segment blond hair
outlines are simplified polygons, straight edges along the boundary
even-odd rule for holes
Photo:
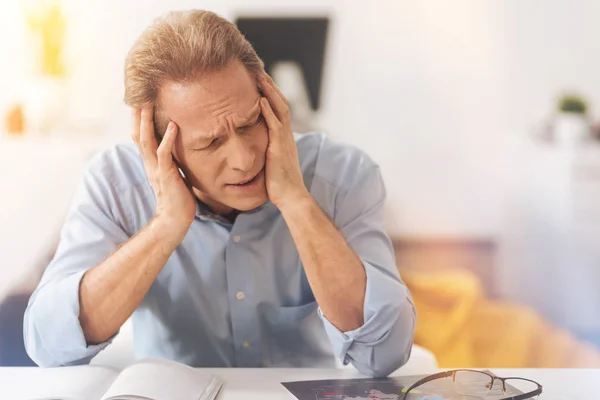
[[[201,78],[203,74],[223,69],[233,60],[238,59],[254,77],[264,71],[264,65],[252,46],[234,24],[212,12],[203,10],[173,11],[158,19],[144,31],[132,47],[126,59],[125,68],[125,93],[124,100],[127,105],[138,108],[151,103],[155,106],[155,128],[160,130],[161,135],[166,125],[157,103],[157,93],[165,82],[190,83]]]

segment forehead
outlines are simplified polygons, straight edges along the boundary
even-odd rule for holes
[[[168,82],[161,87],[158,94],[158,99],[162,112],[169,120],[173,120],[180,128],[184,141],[188,140],[197,135],[208,135],[225,122],[241,123],[255,111],[259,98],[256,81],[239,61],[234,61],[222,70],[209,73],[199,77],[197,81],[188,83]]]

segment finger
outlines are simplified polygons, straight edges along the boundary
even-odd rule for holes
[[[260,76],[261,82],[261,86],[266,86],[267,90],[275,96],[275,100],[279,100],[287,106],[287,100],[283,94],[277,86],[274,81],[268,74],[264,73],[264,74]]]
[[[285,121],[288,116],[288,106],[284,101],[271,82],[267,79],[266,75],[261,77],[261,87],[264,93],[267,98],[270,105],[280,121]]]
[[[166,132],[157,151],[158,163],[158,168],[162,171],[166,171],[174,165],[173,160],[173,150],[174,142],[178,132],[178,127],[174,122],[170,121],[167,127]]]
[[[282,124],[275,114],[267,98],[264,97],[260,99],[261,111],[267,123],[269,134],[278,132],[282,129]]]
[[[151,168],[157,167],[157,148],[158,146],[154,135],[153,116],[153,106],[144,106],[141,112],[140,135],[140,142],[142,150],[142,154],[144,161],[148,163]]]
[[[131,134],[132,138],[141,154],[140,139],[140,130],[141,112],[141,108],[131,108]]]
[[[286,98],[283,94],[280,89],[275,82],[271,76],[265,73],[265,76],[266,78],[277,93],[285,104],[288,105],[288,102]]]

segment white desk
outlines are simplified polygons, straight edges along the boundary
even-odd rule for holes
[[[224,380],[224,385],[217,400],[278,400],[295,398],[279,383],[284,381],[330,379],[363,377],[352,369],[217,369],[204,370]],[[545,388],[540,400],[567,400],[596,399],[600,398],[600,369],[492,369],[499,376],[517,376],[529,378],[537,381]],[[25,400],[19,395],[20,389],[36,383],[44,371],[36,368],[0,368],[0,399]],[[435,369],[428,370],[407,366],[392,375],[408,375],[434,373]],[[79,376],[84,371],[78,370]]]
[[[539,399],[542,400],[565,400],[596,399],[600,399],[600,369],[495,369],[491,370],[498,376],[503,377],[513,376],[524,377],[537,381],[543,386],[543,393]]]
[[[330,370],[308,369],[304,370],[292,369],[209,369],[208,371],[221,378],[225,384],[217,400],[236,400],[241,399],[254,400],[294,399],[279,382],[286,381],[364,377],[351,370]],[[600,398],[600,369],[493,369],[494,373],[499,376],[517,376],[536,380],[545,388],[539,400],[565,400],[596,399]],[[401,369],[392,375],[407,375],[433,373],[437,371],[418,371]]]

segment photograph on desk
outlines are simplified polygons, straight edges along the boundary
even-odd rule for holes
[[[18,393],[13,372],[42,379],[37,370],[105,367],[119,372],[148,359],[176,363],[219,378],[223,385],[217,398],[293,398],[281,382],[347,379],[402,379],[458,369],[486,371],[499,376],[530,376],[544,388],[543,396],[592,397],[585,382],[600,372],[600,53],[598,46],[600,3],[596,0],[506,1],[312,0],[127,0],[0,0],[0,265],[0,381]],[[557,387],[556,370],[579,384]],[[144,387],[152,387],[152,380],[132,379]],[[375,388],[379,396],[399,394]]]
[[[459,400],[480,398],[493,399],[513,398],[515,396],[525,396],[538,388],[537,383],[517,378],[510,380],[503,386],[501,382],[494,382],[488,374],[489,372],[458,370],[452,375],[437,379],[428,380],[431,376],[424,375],[369,379],[324,380],[287,382],[281,383],[299,400],[382,400],[386,399],[399,400]],[[535,394],[521,399],[536,399],[539,393]],[[511,382],[520,387],[522,391],[510,384]]]

